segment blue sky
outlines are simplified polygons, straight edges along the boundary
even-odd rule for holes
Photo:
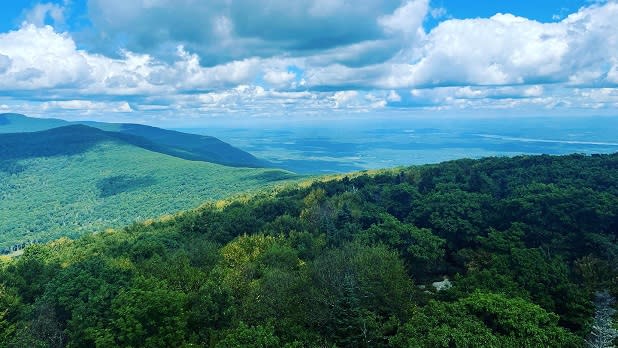
[[[536,1],[488,0],[469,1],[453,0],[438,0],[432,2],[433,6],[445,8],[455,18],[463,18],[490,17],[497,13],[509,13],[527,18],[545,22],[554,21],[567,14],[575,12],[580,8],[590,4],[590,1],[574,0],[548,0]]]
[[[44,1],[3,1],[0,12],[0,112],[19,112],[35,116],[139,122],[167,125],[203,125],[215,118],[312,118],[448,116],[618,115],[618,2],[581,0],[508,1],[410,0],[366,0],[360,3],[348,0],[217,0],[197,2],[190,0],[66,0]]]

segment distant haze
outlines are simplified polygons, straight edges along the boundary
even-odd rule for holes
[[[460,158],[477,158],[489,156],[511,156],[521,154],[618,153],[618,118],[608,117],[568,117],[558,118],[524,117],[506,118],[472,119],[439,119],[418,118],[411,120],[392,119],[370,120],[344,120],[328,122],[307,121],[294,125],[277,121],[263,122],[233,122],[221,123],[205,128],[183,129],[189,132],[214,135],[257,156],[295,171],[311,173],[340,172],[417,164],[435,163]]]

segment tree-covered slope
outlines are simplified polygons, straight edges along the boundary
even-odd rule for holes
[[[0,160],[4,163],[3,167],[17,160],[31,158],[81,154],[101,142],[112,141],[142,147],[154,147],[155,145],[142,138],[113,132],[107,132],[94,128],[82,125],[69,125],[36,132],[0,134]]]
[[[58,127],[83,125],[106,131],[108,136],[118,138],[149,150],[185,159],[210,162],[231,166],[244,167],[273,167],[271,164],[214,137],[173,131],[144,125],[134,124],[91,122],[71,122],[55,119],[32,118],[17,114],[0,114],[0,135],[7,133],[18,133],[43,131]],[[74,142],[81,140],[77,138]]]
[[[209,199],[217,199],[293,177],[289,172],[266,169],[236,168],[198,161],[190,161],[146,150],[154,145],[143,138],[131,135],[105,131],[81,125],[72,125],[39,132],[0,134],[0,250],[6,251],[12,246],[35,240],[48,240],[62,236],[72,236],[99,231],[104,228],[122,226],[133,221],[146,219],[194,207]]]
[[[191,134],[158,128],[149,126],[134,124],[120,124],[118,132],[122,134],[126,134],[144,138],[157,145],[150,150],[161,152],[184,159],[206,161],[230,166],[261,167],[273,166],[266,161],[258,159],[249,153],[234,147],[214,137],[201,135]]]
[[[582,347],[590,332],[612,334],[609,320],[604,330],[592,326],[597,295],[597,315],[610,312],[611,298],[618,296],[618,155],[586,156],[576,155],[560,157],[542,156],[451,161],[443,164],[333,178],[289,187],[241,199],[222,201],[173,217],[72,240],[65,239],[28,248],[22,257],[6,259],[0,268],[0,346],[138,347],[186,346],[231,347]]]

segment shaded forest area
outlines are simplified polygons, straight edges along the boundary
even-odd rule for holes
[[[527,156],[453,161],[435,165],[350,175],[282,187],[274,191],[205,205],[201,208],[172,217],[90,235],[76,240],[63,239],[27,248],[22,256],[0,262],[0,346],[15,347],[376,347],[581,347],[601,334],[612,335],[612,327],[599,328],[601,314],[611,327],[612,301],[618,294],[618,154],[611,155]]]

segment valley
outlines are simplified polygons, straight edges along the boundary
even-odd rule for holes
[[[299,173],[325,174],[442,162],[462,158],[479,158],[491,156],[512,156],[524,154],[547,154],[556,155],[576,153],[612,153],[618,151],[618,119],[610,117],[513,117],[506,116],[498,118],[448,117],[435,118],[427,117],[401,117],[381,118],[377,116],[372,118],[317,120],[301,120],[291,125],[275,117],[257,122],[242,120],[213,123],[206,129],[192,128],[178,129],[189,133],[212,134],[278,166]]]

